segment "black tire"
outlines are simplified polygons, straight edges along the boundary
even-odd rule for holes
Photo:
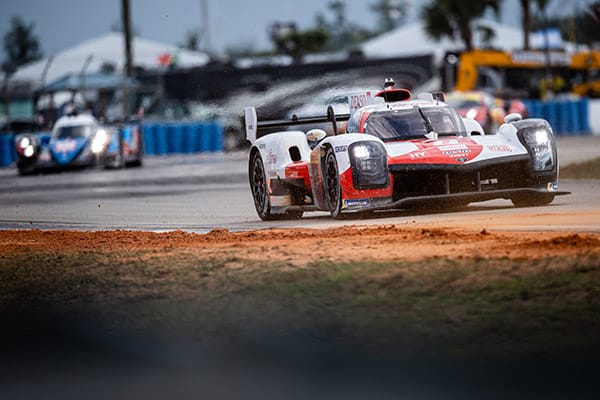
[[[526,194],[522,194],[511,196],[511,201],[515,207],[527,207],[544,206],[550,204],[554,199],[555,195],[546,193],[530,193]]]
[[[140,128],[140,131],[138,135],[138,141],[137,146],[138,150],[136,159],[127,163],[126,164],[127,167],[139,167],[143,166],[144,148],[143,133]]]
[[[105,169],[119,169],[125,166],[124,158],[123,153],[123,142],[122,137],[120,132],[118,133],[119,137],[119,146],[117,154],[113,159],[106,160],[104,166]]]
[[[38,172],[35,168],[27,167],[17,167],[19,177],[20,176],[27,176],[37,174]]]
[[[290,211],[284,214],[272,214],[271,211],[269,197],[269,190],[263,163],[262,159],[258,151],[254,151],[251,156],[249,167],[249,181],[256,211],[258,215],[263,221],[289,219],[298,219],[302,217],[303,213],[302,211]]]
[[[332,217],[336,219],[340,219],[344,217],[341,212],[342,204],[341,187],[339,177],[339,171],[335,154],[332,148],[328,148],[324,157],[323,170],[323,180],[325,201],[326,205],[330,212]]]

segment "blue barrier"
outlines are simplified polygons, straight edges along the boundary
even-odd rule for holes
[[[164,155],[169,154],[187,154],[201,152],[215,152],[223,150],[223,128],[218,122],[209,122],[207,123],[187,123],[183,124],[169,123],[144,124],[143,130],[144,134],[146,154]]]
[[[585,135],[591,133],[589,121],[588,109],[589,101],[586,97],[578,100],[562,100],[550,101],[528,100],[523,101],[527,108],[529,117],[547,119],[556,135]]]
[[[14,140],[15,134],[5,133],[0,135],[0,167],[11,165],[16,159],[16,153],[14,144]]]
[[[200,146],[199,151],[202,152],[206,152],[210,151],[210,134],[209,127],[208,125],[204,125],[200,127]]]
[[[143,135],[144,151],[146,155],[152,155],[156,154],[155,143],[154,138],[154,134],[153,134],[155,126],[152,124],[144,124],[142,128]]]
[[[167,145],[168,143],[167,152],[170,154],[181,154],[183,151],[183,125],[177,124],[172,125],[168,125],[167,130]]]
[[[153,132],[155,147],[155,155],[164,155],[168,153],[168,140],[167,142],[168,132],[167,125],[161,124],[157,124],[154,128]]]
[[[188,154],[196,152],[197,142],[199,142],[199,138],[197,136],[197,132],[194,125],[190,124],[186,124],[183,128],[183,136],[182,140],[183,152]]]

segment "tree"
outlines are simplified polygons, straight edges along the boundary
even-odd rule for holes
[[[17,68],[27,63],[41,59],[42,55],[38,38],[34,33],[34,23],[27,24],[18,16],[14,16],[11,20],[11,28],[4,36],[4,50],[6,58],[2,65],[2,69],[5,74],[9,75],[15,72]]]
[[[346,17],[346,5],[344,1],[340,0],[336,0],[328,2],[328,8],[333,17],[330,22],[323,13],[318,13],[315,17],[315,29],[326,32],[329,37],[324,50],[331,51],[339,51],[345,49],[350,49],[357,44],[374,36],[374,33],[356,24],[349,22]]]
[[[201,35],[199,31],[195,30],[189,30],[186,34],[185,38],[183,42],[178,44],[178,47],[189,50],[194,51],[199,51],[200,47],[201,39]]]
[[[493,32],[488,28],[481,25],[473,26],[473,21],[482,16],[490,7],[497,15],[499,12],[500,0],[464,0],[460,1],[452,0],[435,0],[423,8],[421,16],[424,22],[427,34],[436,40],[440,40],[444,37],[448,37],[452,39],[459,37],[467,50],[473,50],[473,34],[474,30],[481,31],[487,39],[493,37]]]
[[[300,31],[294,29],[285,34],[272,36],[272,39],[280,52],[287,54],[293,57],[296,61],[300,60],[302,56],[311,53],[319,52],[324,50],[328,40],[329,36],[327,32],[321,29],[312,29]]]
[[[401,24],[404,18],[407,14],[408,8],[406,1],[392,0],[379,0],[370,6],[371,10],[378,16],[378,28],[375,30],[380,33],[391,31]]]
[[[563,37],[569,38],[571,42],[584,43],[591,47],[600,42],[600,30],[598,29],[600,22],[600,18],[595,17],[593,9],[594,3],[588,8],[574,15],[558,16],[551,17],[547,21],[541,18],[533,19],[531,24],[532,30],[545,29],[547,26],[558,27]],[[597,2],[598,6],[600,12],[600,2]]]

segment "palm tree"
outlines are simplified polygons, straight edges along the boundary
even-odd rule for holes
[[[425,30],[429,36],[436,40],[446,37],[453,39],[458,36],[463,42],[467,50],[473,50],[473,34],[474,30],[482,31],[487,37],[493,37],[493,33],[489,28],[482,26],[472,26],[472,22],[483,15],[489,7],[497,14],[499,13],[500,4],[499,0],[435,0],[423,8],[421,16],[425,25]]]

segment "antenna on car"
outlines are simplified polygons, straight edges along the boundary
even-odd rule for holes
[[[384,84],[383,86],[384,90],[384,94],[386,103],[388,102],[388,100],[386,92],[389,90],[393,90],[395,83],[394,79],[390,77],[391,78],[385,78]]]

